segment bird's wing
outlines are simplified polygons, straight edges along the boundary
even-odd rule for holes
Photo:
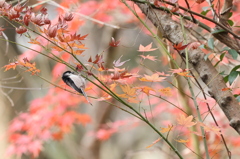
[[[66,84],[71,87],[78,92],[82,94],[84,94],[82,89],[80,88],[82,87],[77,87],[73,81],[69,78],[66,79]]]
[[[69,78],[72,79],[72,80],[75,84],[77,87],[82,88],[84,89],[86,84],[85,79],[83,77],[76,75],[72,74],[74,75],[70,75]]]
[[[74,75],[70,75],[67,79],[66,81],[67,85],[68,85],[74,89],[78,92],[84,95],[87,101],[92,105],[90,101],[89,102],[87,94],[84,92],[84,90],[86,83],[85,79],[83,77],[76,75],[72,74]]]

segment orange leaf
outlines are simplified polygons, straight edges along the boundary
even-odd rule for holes
[[[118,84],[114,83],[110,85],[110,90],[114,90],[117,85]]]
[[[80,55],[86,50],[74,50],[73,53],[75,55]]]
[[[70,45],[71,47],[75,47],[79,49],[89,49],[87,48],[86,48],[84,44],[80,44],[80,45],[75,43],[71,43]]]
[[[4,66],[5,70],[3,71],[6,71],[10,69],[15,69],[16,67],[19,63],[18,62],[15,62],[11,63],[7,65]]]
[[[189,142],[189,139],[185,140],[181,139],[177,140],[174,140],[180,143],[184,143]]]
[[[71,34],[71,39],[74,40],[85,40],[85,39],[88,35],[88,34],[81,36],[80,34],[76,34],[76,33],[72,35]]]
[[[158,48],[152,48],[152,43],[151,43],[145,47],[144,46],[140,44],[139,49],[138,51],[141,52],[147,52],[156,50]]]
[[[136,94],[136,89],[134,88],[132,88],[128,85],[124,86],[121,86],[121,88],[125,94],[129,95],[130,96],[135,96]]]
[[[66,43],[71,41],[72,40],[70,36],[63,36],[59,34],[57,36],[60,41],[62,42],[66,42]]]
[[[141,80],[139,81],[152,82],[159,82],[165,79],[165,77],[158,77],[160,76],[156,73],[150,76],[146,75],[143,75],[146,77],[144,77],[138,80]]]
[[[118,94],[116,95],[122,98],[126,98],[129,97],[125,94]]]
[[[189,72],[180,72],[176,74],[179,74],[177,75],[188,77],[194,77],[190,75],[189,74],[188,76]]]
[[[75,117],[78,122],[85,126],[87,124],[91,122],[91,117],[87,114],[76,114]]]
[[[59,52],[63,51],[64,50],[56,46],[53,46],[50,48],[54,49]]]
[[[210,126],[210,127],[201,122],[198,122],[199,125],[203,127],[206,132],[213,132],[217,134],[218,135],[222,134],[221,133],[220,127],[219,129],[217,126]]]
[[[126,100],[130,103],[139,103],[139,99],[138,101],[136,97],[131,97]]]
[[[33,39],[30,39],[31,41],[27,43],[40,45],[42,44],[38,41],[37,42],[37,38]]]
[[[29,62],[27,58],[22,59],[24,60],[24,62],[18,61],[19,63],[19,65],[21,65],[27,68],[26,72],[31,72],[32,75],[36,74],[40,72],[40,70],[36,68],[35,64],[36,65],[37,64]]]
[[[223,88],[222,91],[232,90],[230,89],[232,88],[225,87],[227,88]]]
[[[52,135],[53,139],[57,140],[61,140],[63,137],[63,133],[64,132],[60,131],[56,133],[53,133]]]
[[[171,131],[173,128],[174,130],[174,126],[172,125],[168,125],[168,127],[166,128],[161,128],[160,132],[163,133]]]
[[[154,91],[155,93],[155,90],[154,89],[150,87],[145,86],[141,88],[143,93],[147,94],[148,96],[150,92],[150,91]]]
[[[159,93],[160,92],[165,95],[168,96],[172,96],[171,88],[170,87],[166,87],[168,88],[159,89]]]
[[[158,139],[154,141],[151,145],[147,146],[146,148],[150,148],[151,147],[157,143],[162,139],[160,138],[158,138]]]
[[[191,127],[195,125],[196,123],[191,121],[193,120],[193,116],[192,115],[187,117],[186,117],[182,114],[180,114],[180,115],[177,119],[178,124],[181,125],[185,127]]]

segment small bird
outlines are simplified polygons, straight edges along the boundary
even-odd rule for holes
[[[90,104],[92,105],[89,101],[87,95],[84,91],[86,83],[85,79],[79,74],[80,75],[75,75],[74,72],[69,71],[65,71],[67,72],[64,72],[62,76],[62,80],[69,86],[81,94],[83,94],[83,95]]]

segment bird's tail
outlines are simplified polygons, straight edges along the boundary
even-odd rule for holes
[[[88,103],[92,105],[92,104],[89,100],[87,95],[84,91],[82,92],[84,96],[88,102]]]

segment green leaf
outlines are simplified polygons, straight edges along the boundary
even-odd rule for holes
[[[231,18],[233,14],[231,11],[228,18]]]
[[[230,48],[228,47],[224,47],[221,52],[230,50]]]
[[[206,45],[203,44],[198,47],[201,49],[207,49]]]
[[[238,55],[237,51],[233,49],[229,49],[231,50],[228,50],[229,54],[232,54],[230,55],[234,58],[232,59],[237,59]]]
[[[202,7],[202,10],[205,11],[209,10],[211,8],[208,6],[206,7]]]
[[[228,20],[228,24],[231,26],[235,25],[233,24],[235,23],[231,20]]]
[[[223,76],[225,73],[225,71],[220,72],[219,74]]]
[[[239,65],[237,66],[236,66],[233,68],[228,76],[224,77],[224,81],[227,83],[229,80],[230,86],[232,84],[234,80],[235,80],[240,72],[238,71],[237,71],[240,67],[240,65]]]
[[[225,53],[222,53],[220,56],[220,60],[213,66],[215,67],[222,61],[225,55]]]
[[[239,103],[240,101],[240,96],[237,96],[236,98]]]
[[[205,55],[204,58],[205,61],[208,59],[209,55],[213,54],[211,53],[209,53]]]
[[[211,32],[211,34],[215,34],[223,32],[227,32],[223,29],[218,29],[220,30],[215,30]]]
[[[204,15],[205,17],[206,15],[210,10],[208,9],[209,10],[202,11],[200,14]]]
[[[228,79],[229,75],[225,76],[224,79],[225,83],[229,82],[228,81]]]
[[[209,48],[213,50],[214,48],[214,40],[215,39],[211,38],[208,40],[208,44]]]
[[[222,61],[225,55],[225,53],[222,53],[220,56],[220,61]]]
[[[238,71],[236,70],[240,68],[240,65],[238,65],[234,67],[231,71],[231,72],[234,71]]]
[[[239,74],[239,71],[231,71],[228,77],[229,84],[232,85],[232,84]]]
[[[218,61],[214,66],[215,67],[222,61]]]
[[[239,96],[239,94],[235,94],[233,95],[235,98]]]

